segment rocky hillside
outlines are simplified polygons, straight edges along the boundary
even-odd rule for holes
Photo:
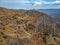
[[[57,29],[57,24],[55,22],[51,17],[44,13],[39,12],[34,10],[30,10],[30,11],[23,12],[11,9],[1,8],[0,9],[0,45],[49,45],[54,44],[55,45],[59,44],[60,40],[59,36],[60,37],[58,34],[60,34],[58,27]],[[53,40],[48,40],[48,39],[52,39]]]
[[[30,15],[30,17],[34,17],[33,22],[35,26],[37,26],[38,28],[41,28],[43,30],[43,29],[45,30],[46,29],[46,30],[54,30],[55,27],[57,29],[57,25],[54,19],[46,14],[35,10],[28,10],[28,11],[25,11],[26,14]],[[44,28],[46,28],[44,29]],[[38,25],[38,26],[37,26]],[[53,25],[54,25],[54,26]],[[49,28],[49,29],[48,29]],[[40,30],[40,29],[39,30]]]

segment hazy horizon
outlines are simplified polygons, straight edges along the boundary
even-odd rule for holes
[[[25,10],[34,9],[60,9],[60,0],[0,0],[0,7],[3,7],[11,9],[27,9]]]

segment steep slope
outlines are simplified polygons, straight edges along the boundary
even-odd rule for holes
[[[24,12],[18,11],[12,9],[0,8],[0,45],[45,45],[46,43],[46,38],[50,36],[51,34],[54,35],[56,34],[57,27],[55,21],[53,21],[53,19],[49,16],[43,13],[33,10],[28,11]],[[32,16],[31,17],[31,15],[32,15]],[[52,32],[53,32],[53,33],[52,34]],[[55,40],[54,39],[54,41],[55,41]]]
[[[57,28],[56,25],[55,21],[52,19],[54,18],[52,18],[46,14],[35,10],[29,10],[24,12],[32,17],[34,17],[33,24],[34,22],[34,26],[35,24],[37,28],[41,28],[42,31],[42,28],[45,30],[44,28],[45,28],[49,30],[54,30],[54,28]],[[55,26],[52,25],[55,24]],[[49,27],[51,29],[48,29]],[[41,25],[42,27],[40,27]],[[52,26],[53,26],[53,27],[52,28]]]
[[[32,17],[34,17],[34,19],[33,19],[33,23],[35,25],[35,30],[38,35],[40,33],[40,34],[44,34],[44,33],[52,34],[53,37],[52,38],[55,36],[59,35],[57,32],[58,31],[60,30],[60,24],[59,23],[56,23],[56,21],[51,17],[46,14],[35,10],[28,10],[24,12]],[[51,40],[50,42],[52,42]],[[55,44],[56,42],[54,43]],[[60,33],[60,32],[59,33]],[[59,37],[59,36],[58,36]],[[49,39],[49,38],[48,39]],[[46,39],[47,40],[47,39]],[[54,40],[54,39],[53,40]],[[48,42],[48,41],[47,41]]]

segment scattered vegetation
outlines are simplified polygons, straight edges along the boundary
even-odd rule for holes
[[[3,8],[0,8],[0,13],[1,11],[0,16],[0,45],[55,45],[59,44],[60,40],[60,34],[59,36],[60,32],[59,30],[60,30],[59,28],[56,27],[58,27],[54,20],[49,16],[47,14],[36,11],[35,10],[25,11],[24,12],[20,11],[20,12],[15,10]],[[54,34],[56,33],[58,35],[55,37],[52,35]],[[52,40],[49,40],[50,39]],[[52,42],[54,43],[51,43]]]

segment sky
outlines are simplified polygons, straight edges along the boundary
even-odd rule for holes
[[[60,0],[0,0],[0,7],[3,7],[13,9],[60,9]]]

